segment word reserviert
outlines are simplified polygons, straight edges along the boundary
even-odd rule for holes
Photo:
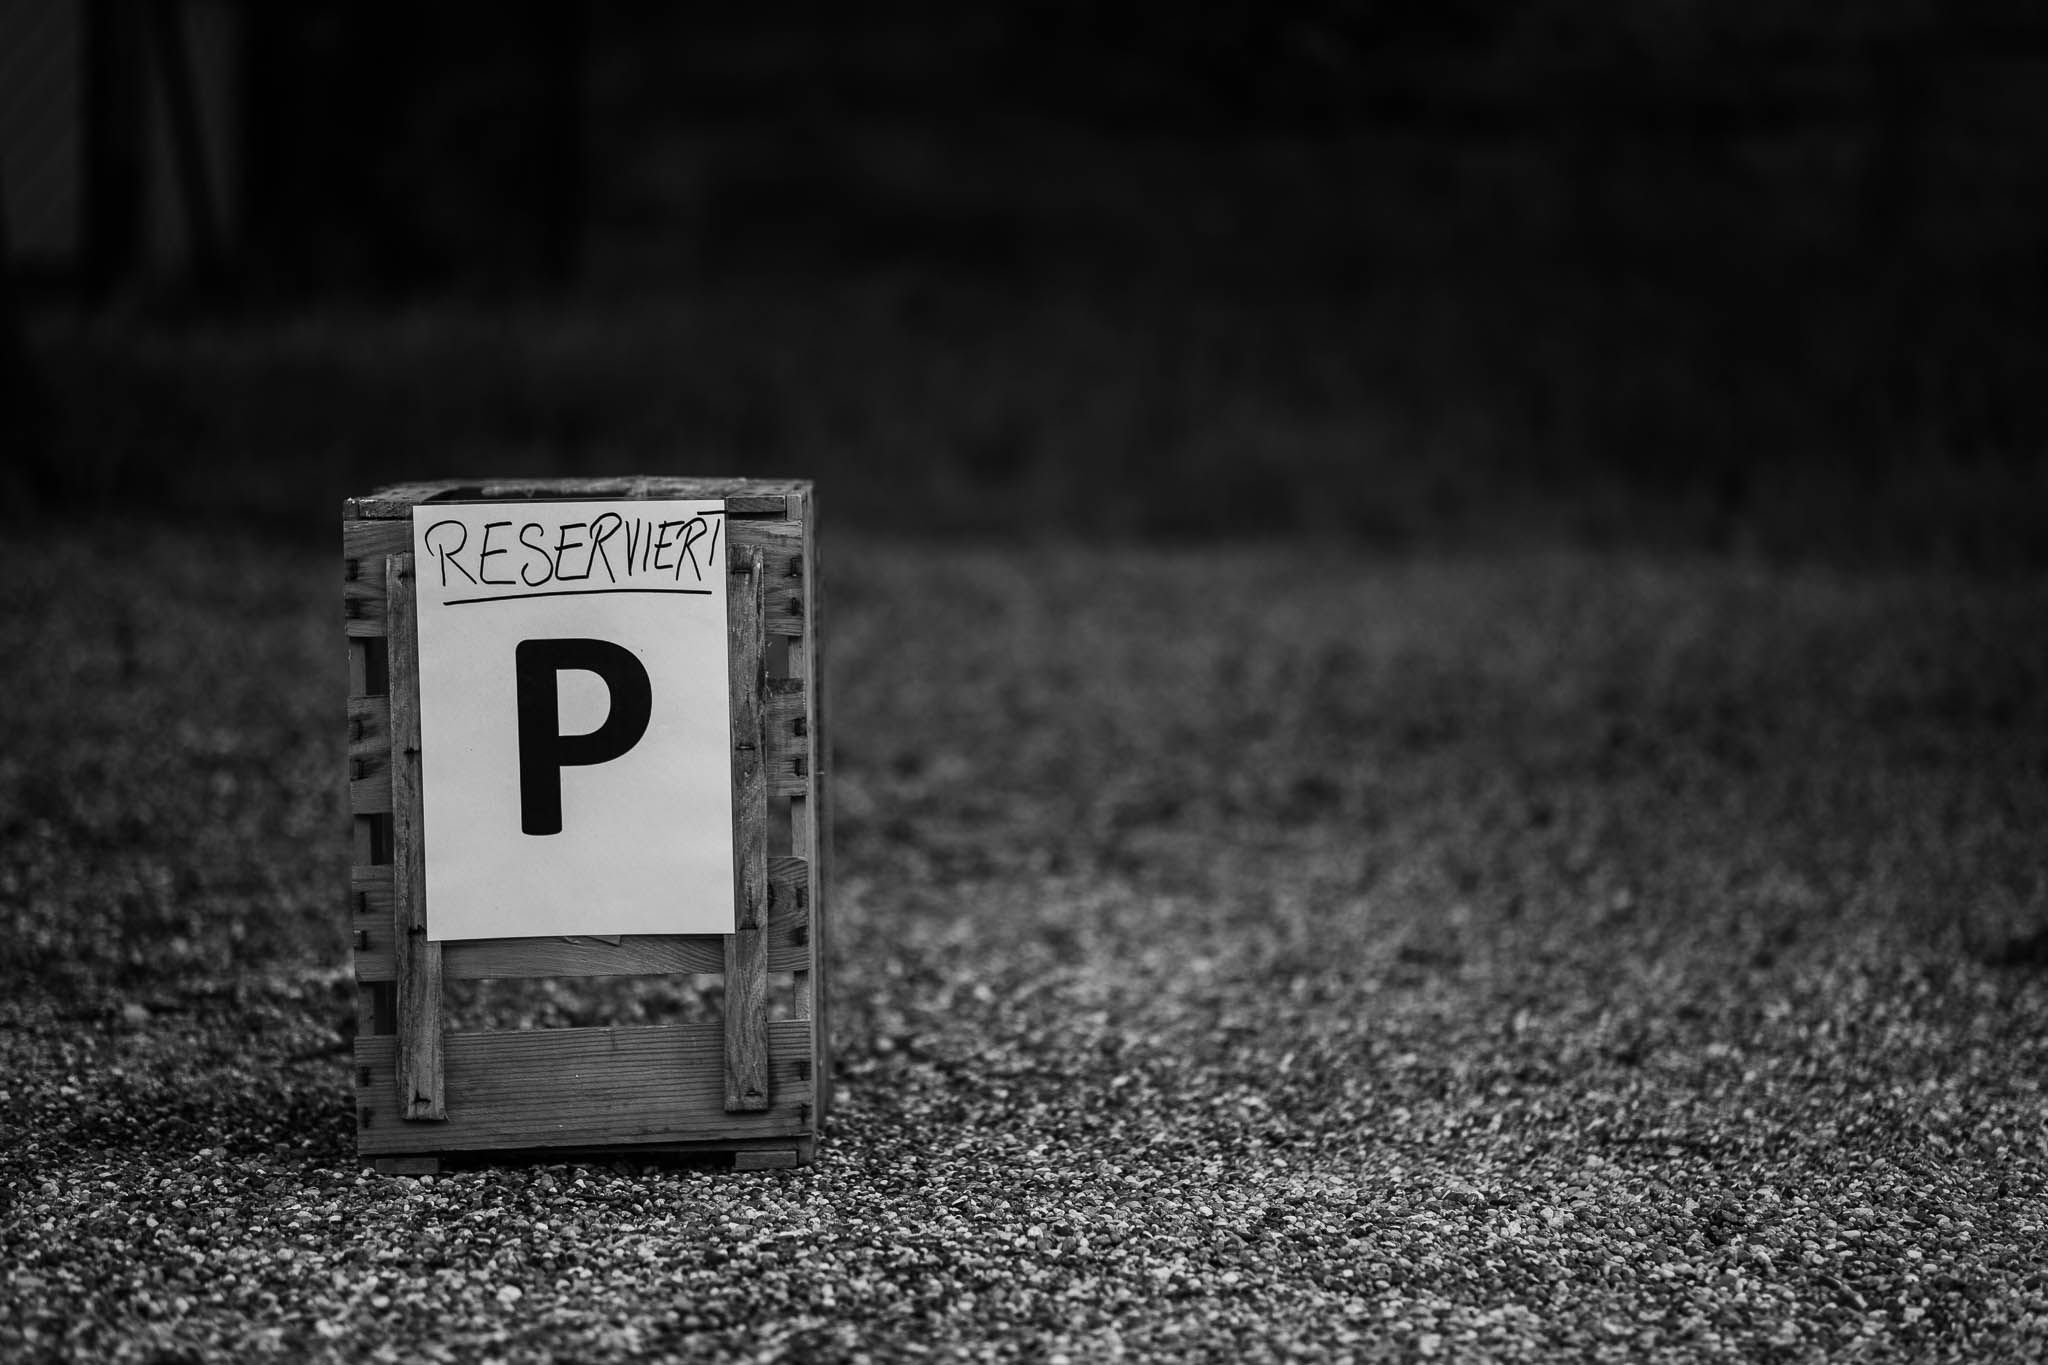
[[[443,600],[450,605],[498,598],[470,593],[524,596],[546,591],[662,590],[708,592],[707,580],[723,570],[722,512],[707,509],[684,516],[638,516],[605,509],[582,519],[566,516],[497,517],[451,516],[429,523],[419,539],[428,561],[422,568],[429,584],[447,594]]]

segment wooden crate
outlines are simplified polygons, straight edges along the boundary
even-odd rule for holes
[[[355,839],[350,897],[357,990],[355,1076],[358,1152],[385,1170],[422,1172],[452,1159],[512,1155],[656,1154],[726,1160],[741,1168],[808,1164],[830,1094],[823,946],[830,849],[813,493],[809,482],[637,478],[424,483],[390,487],[344,504],[344,609],[349,661],[349,800]],[[731,935],[427,940],[425,930],[417,659],[410,573],[414,509],[438,503],[548,499],[631,500],[720,498],[726,504],[739,930]],[[676,1025],[453,1032],[446,1029],[446,983],[512,978],[606,977],[682,973],[722,974],[722,1018]],[[779,982],[790,995],[771,1019],[770,987]],[[761,738],[749,759],[739,737],[757,727]]]

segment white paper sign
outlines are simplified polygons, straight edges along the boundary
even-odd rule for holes
[[[530,936],[730,933],[734,930],[725,517],[717,500],[503,503],[417,507],[414,514],[428,938],[436,940]]]

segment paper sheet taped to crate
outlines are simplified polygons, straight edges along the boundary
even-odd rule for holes
[[[724,504],[714,501],[537,501],[421,506],[414,514],[428,937],[437,940],[531,936],[731,933],[735,925]]]

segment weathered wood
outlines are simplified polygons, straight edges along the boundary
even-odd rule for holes
[[[445,492],[430,501],[485,501],[489,502],[558,501],[721,500],[728,516],[782,516],[787,496],[778,492],[740,491],[729,481],[645,478],[566,478],[494,480]]]
[[[418,640],[412,560],[410,554],[386,557],[390,635],[394,920],[400,1062],[396,1079],[406,1119],[440,1121],[447,1119],[442,1060],[442,986],[440,945],[427,939],[424,823],[419,699]]]
[[[734,572],[741,572],[748,561],[746,552],[755,549],[762,551],[769,578],[788,575],[788,566],[803,549],[803,528],[799,525],[779,520],[750,520],[744,525],[732,527],[730,534],[728,567]]]
[[[768,879],[764,714],[766,697],[764,601],[764,556],[760,548],[750,548],[740,568],[728,580],[728,645],[735,901],[735,931],[725,943],[724,1019],[726,1050],[725,1109],[729,1112],[765,1111],[770,1101],[766,1043]]]
[[[346,499],[344,503],[344,522],[366,519],[410,519],[412,506],[429,500],[461,485],[459,480],[437,480],[389,485],[376,490],[371,495]]]
[[[824,585],[816,533],[815,490],[806,483],[792,516],[800,522],[802,549],[794,564],[802,578],[809,610],[803,615],[804,631],[792,646],[790,673],[803,680],[806,711],[804,727],[804,767],[809,786],[802,814],[806,842],[794,849],[807,859],[806,926],[812,967],[804,991],[813,1026],[814,1058],[813,1081],[820,1124],[831,1104],[831,1065],[829,1005],[826,990],[826,910],[832,849],[829,737],[834,733],[826,709],[824,643],[822,624]]]
[[[410,521],[362,520],[343,524],[343,613],[346,634],[353,639],[387,635],[386,615],[387,609],[386,561],[393,556],[411,553],[413,542]]]
[[[726,965],[723,935],[660,936],[623,936],[616,942],[595,938],[505,938],[443,941],[441,945],[443,981],[507,978],[721,973]],[[351,878],[356,978],[363,983],[396,981],[393,923],[393,880],[391,867],[357,866]],[[809,966],[808,866],[799,858],[775,857],[768,864],[767,972],[791,972]]]
[[[811,899],[808,864],[815,857],[816,843],[808,779],[802,790],[790,798],[788,804],[792,855],[806,860],[806,882],[801,896],[808,928]],[[819,1002],[817,987],[820,981],[813,972],[812,947],[815,938],[807,933],[803,966],[792,974],[792,1006],[794,1017],[813,1022],[814,1055],[817,1051]],[[788,654],[788,670],[794,680],[803,678],[808,671],[807,653],[802,639],[791,641]],[[801,730],[806,759],[809,752],[809,727],[806,723]],[[805,772],[811,771],[807,762]]]
[[[763,778],[770,798],[804,797],[810,792],[811,760],[809,702],[795,679],[771,679],[763,708]]]
[[[685,500],[723,500],[738,515],[784,516],[790,496],[805,487],[803,481],[655,476],[569,478],[502,478],[464,481],[446,480],[392,485],[344,502],[344,520],[406,520],[420,504],[471,501],[540,499],[629,500],[662,499]]]
[[[634,1159],[663,1163],[676,1162],[733,1169],[743,1153],[764,1153],[769,1162],[751,1169],[776,1169],[778,1160],[794,1152],[797,1166],[812,1164],[816,1140],[810,1136],[782,1136],[763,1138],[732,1138],[704,1140],[504,1147],[451,1152],[439,1159],[442,1170],[452,1170],[500,1161],[605,1162]],[[381,1162],[404,1158],[374,1158],[370,1164],[381,1171]]]
[[[810,961],[808,934],[803,965],[792,973],[792,1010],[794,1018],[813,1022],[815,1039],[815,1022],[817,1010],[816,985]],[[789,801],[790,830],[792,854],[807,860],[814,856],[814,840],[810,817],[810,802],[805,795],[795,795]],[[800,673],[802,668],[801,643],[792,643],[790,665],[792,673]],[[805,899],[808,910],[808,878]]]
[[[760,927],[742,927],[725,939],[724,999],[723,1004],[727,1059],[724,1107],[730,1113],[766,1110],[771,1098],[766,1038],[768,993],[764,936]]]
[[[805,551],[804,527],[779,520],[735,520],[729,524],[729,566],[737,573],[747,565],[750,551],[759,550],[763,565],[763,595],[761,618],[768,636],[797,637],[804,632],[806,584],[802,569],[802,557]]]
[[[810,1028],[795,1020],[767,1025],[770,1091],[784,1098],[762,1110],[731,1114],[723,1108],[725,1044],[719,1024],[449,1034],[444,1059],[449,1118],[432,1126],[402,1123],[395,1095],[396,1039],[359,1039],[356,1052],[358,1150],[367,1156],[403,1153],[790,1137],[814,1129],[806,1078],[810,1068]]]
[[[395,979],[395,965],[388,950],[392,920],[391,868],[376,865],[381,857],[388,856],[388,840],[383,836],[389,821],[388,813],[356,813],[351,820],[353,879],[358,884],[366,877],[381,882],[384,892],[376,918],[366,923],[370,905],[356,884],[351,887],[352,944],[359,972],[367,942],[365,928],[373,928],[377,938],[386,941],[386,981]],[[395,1030],[395,993],[389,984],[359,984],[354,1009],[357,1036],[381,1035]],[[352,760],[357,756],[354,708],[367,700],[372,680],[369,656],[373,640],[366,638],[351,638],[347,640],[348,686],[351,715],[348,737]],[[379,762],[388,769],[388,709]],[[385,670],[379,668],[375,684],[385,686]],[[385,805],[388,812],[388,779],[385,784]]]

